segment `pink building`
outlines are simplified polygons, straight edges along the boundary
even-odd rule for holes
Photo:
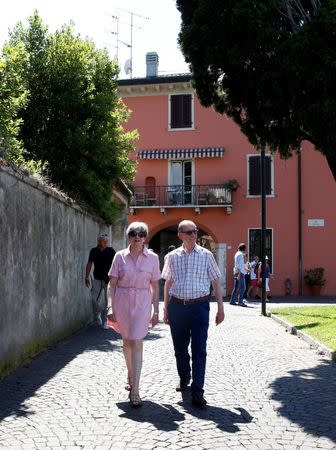
[[[176,236],[177,225],[181,219],[192,219],[200,230],[199,242],[214,252],[222,273],[222,284],[225,294],[230,293],[233,284],[232,275],[233,257],[240,242],[246,242],[250,258],[260,253],[261,206],[259,176],[260,156],[232,120],[200,105],[190,82],[190,75],[158,76],[155,54],[149,54],[149,60],[154,59],[153,67],[147,62],[147,77],[119,81],[119,93],[132,112],[127,129],[138,129],[140,136],[135,157],[138,162],[137,174],[134,183],[134,197],[130,210],[129,221],[139,220],[147,222],[150,228],[149,247],[159,254],[161,261],[170,244],[179,245]],[[303,294],[310,294],[302,278],[306,269],[324,266],[326,282],[321,294],[333,296],[336,292],[336,278],[334,274],[334,265],[336,225],[336,210],[335,206],[336,184],[325,158],[306,142],[302,155],[301,170],[297,155],[286,161],[281,160],[278,155],[266,154],[267,190],[267,255],[271,260],[272,276],[270,283],[273,295],[285,295],[287,282],[293,295],[298,295],[301,283]],[[237,190],[231,190],[235,187],[231,180],[238,180],[239,186]],[[302,208],[300,213],[299,202],[300,195]]]

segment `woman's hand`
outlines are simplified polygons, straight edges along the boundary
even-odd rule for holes
[[[111,322],[116,322],[115,316],[112,310],[112,307],[110,306],[108,307],[107,308],[107,319]]]
[[[111,311],[107,313],[107,319],[111,322],[116,322],[115,315],[114,317],[113,311],[112,313]]]
[[[153,313],[151,320],[151,324],[153,328],[154,327],[158,324],[158,320],[159,318],[158,313]]]

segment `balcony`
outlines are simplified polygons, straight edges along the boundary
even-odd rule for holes
[[[226,208],[227,213],[230,214],[232,210],[232,193],[231,189],[223,187],[223,185],[192,185],[188,186],[184,185],[152,186],[132,186],[133,196],[130,205],[130,211],[133,215],[136,209],[153,208],[160,208],[160,213],[165,214],[167,208],[194,208],[198,214],[201,208],[216,208],[221,207]]]

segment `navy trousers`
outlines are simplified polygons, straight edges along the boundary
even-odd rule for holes
[[[191,393],[203,393],[206,363],[206,349],[209,321],[209,302],[206,301],[191,305],[184,305],[170,300],[168,307],[169,322],[175,353],[178,374],[182,381],[189,381],[192,377]],[[190,366],[190,357],[188,349],[191,340],[191,346],[192,368]]]

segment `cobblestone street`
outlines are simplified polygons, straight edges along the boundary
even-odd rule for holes
[[[208,343],[208,360],[205,393],[208,404],[207,410],[197,410],[190,405],[190,391],[182,394],[175,391],[177,380],[173,351],[168,327],[162,324],[149,334],[145,342],[141,392],[144,403],[141,409],[135,410],[130,408],[124,388],[125,373],[121,342],[115,333],[89,326],[45,352],[0,382],[0,448],[31,449],[178,449],[182,448],[205,449],[299,449],[306,450],[314,448],[336,449],[336,365],[316,354],[306,343],[291,335],[271,319],[260,316],[260,306],[252,305],[248,308],[239,308],[225,304],[226,318],[222,326],[214,327],[215,304],[211,304],[212,317]]]

